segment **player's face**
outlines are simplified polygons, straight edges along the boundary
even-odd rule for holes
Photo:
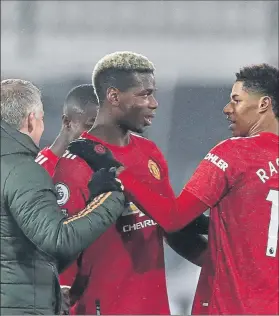
[[[243,82],[238,81],[233,85],[231,94],[230,98],[231,98],[230,102],[225,106],[223,111],[227,118],[230,123],[229,128],[231,130],[234,137],[245,137],[250,135],[260,118],[259,109],[260,96],[254,93],[246,91],[243,87]]]
[[[75,113],[72,118],[68,123],[70,129],[69,141],[71,141],[78,138],[84,131],[87,131],[92,128],[93,125],[95,121],[97,114],[97,108],[98,108],[96,104],[88,104],[88,105],[82,113]]]
[[[127,91],[119,93],[118,120],[119,125],[126,129],[134,132],[141,133],[144,131],[145,127],[150,126],[155,115],[155,111],[158,107],[158,103],[154,96],[155,86],[155,79],[153,74],[137,74],[137,84],[131,88]]]

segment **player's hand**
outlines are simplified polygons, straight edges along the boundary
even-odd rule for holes
[[[60,315],[69,315],[70,303],[70,287],[66,286],[61,286],[61,291],[62,301]]]
[[[100,143],[87,139],[80,138],[70,143],[68,150],[73,154],[78,156],[87,162],[93,171],[97,171],[103,168],[109,170],[112,166],[117,168],[123,165],[115,159],[111,151]]]
[[[100,195],[100,194],[113,191],[117,191],[122,192],[124,191],[124,187],[119,179],[116,178],[116,174],[117,168],[113,167],[109,169],[111,170],[101,169],[93,174],[91,181],[88,184],[88,189],[89,187],[90,194],[88,202],[91,202],[95,197]]]

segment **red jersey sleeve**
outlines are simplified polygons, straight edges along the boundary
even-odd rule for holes
[[[188,217],[193,219],[205,211],[208,207],[193,195],[189,193],[178,201],[182,203],[177,203],[173,190],[170,183],[167,163],[163,155],[154,143],[154,147],[150,150],[150,158],[154,159],[160,167],[160,173],[163,180],[161,186],[158,185],[158,190],[155,190],[141,181],[141,180],[135,176],[131,170],[127,169],[122,172],[119,177],[123,183],[126,191],[128,192],[133,202],[139,207],[144,210],[144,212],[161,226],[166,232],[176,231],[186,226]],[[189,216],[188,209],[194,210],[194,214],[198,213],[198,215]]]
[[[57,193],[57,202],[63,212],[68,216],[74,215],[86,207],[86,202],[89,196],[89,191],[87,186],[92,176],[92,171],[85,161],[71,154],[66,154],[60,159],[56,167],[53,179]],[[75,262],[60,274],[60,282],[61,286],[71,286],[77,273],[77,263]]]
[[[54,154],[48,147],[46,147],[40,151],[35,159],[35,163],[36,162],[44,168],[49,174],[52,177],[54,173],[55,169],[56,166],[59,160],[59,157]]]
[[[152,190],[133,175],[129,170],[124,170],[119,177],[122,181],[126,189],[143,208],[161,227],[167,231],[175,231],[184,227],[197,217],[207,210],[207,208],[215,205],[233,185],[239,178],[243,172],[244,168],[240,157],[240,153],[232,140],[226,140],[215,147],[210,151],[199,165],[191,179],[186,185],[177,199],[171,194],[165,195],[161,192],[156,192]],[[235,162],[236,156],[238,160],[237,165]]]
[[[238,180],[244,172],[244,168],[241,157],[241,152],[232,140],[228,139],[215,146],[205,157],[195,171],[193,175],[185,186],[180,196],[182,196],[184,191],[188,191],[210,207],[212,207],[217,204],[228,191]]]

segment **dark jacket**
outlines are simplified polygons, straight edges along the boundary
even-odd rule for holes
[[[49,176],[43,168],[33,161],[39,151],[30,137],[15,130],[1,120],[1,255],[1,315],[32,314],[58,314],[60,309],[60,289],[58,281],[58,273],[104,232],[121,214],[124,209],[124,195],[120,192],[112,192],[104,195],[103,201],[90,206],[89,210],[73,218],[66,218],[57,205],[55,189]]]

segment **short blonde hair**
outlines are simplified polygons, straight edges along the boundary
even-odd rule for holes
[[[108,84],[113,83],[117,85],[119,78],[118,74],[125,75],[129,75],[133,73],[153,73],[155,70],[154,64],[146,57],[140,54],[134,52],[126,51],[122,51],[109,54],[100,59],[95,66],[92,75],[92,83],[95,93],[98,98],[99,102],[104,100],[105,94],[104,88],[108,88]],[[107,87],[103,87],[105,83]]]
[[[39,89],[29,81],[18,79],[9,79],[1,81],[1,119],[3,120],[18,130],[22,128],[24,121],[29,114],[33,112],[37,115],[41,111],[43,111],[43,106],[41,100],[41,93]]]

